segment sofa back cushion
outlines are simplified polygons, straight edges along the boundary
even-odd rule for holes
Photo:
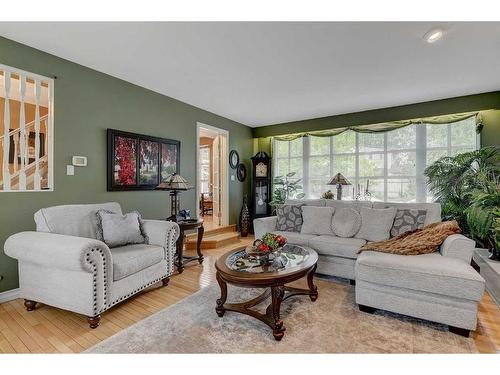
[[[384,202],[373,202],[373,208],[381,208],[394,207],[398,209],[409,209],[426,210],[426,215],[424,223],[424,226],[437,222],[441,222],[441,207],[439,203],[406,203]]]
[[[362,207],[366,207],[371,208],[373,205],[373,203],[369,201],[352,201],[332,200],[328,199],[324,201],[327,207],[335,207],[337,210],[343,208],[350,208],[360,212],[360,211]]]
[[[109,203],[93,204],[63,205],[43,208],[36,212],[34,216],[37,231],[89,238],[97,239],[97,216],[96,214],[98,210],[106,210],[115,213],[122,213],[120,205],[114,201]]]
[[[355,237],[367,240],[368,241],[383,241],[390,238],[390,230],[392,227],[396,213],[396,209],[395,207],[379,209],[363,207],[361,210],[361,227]]]
[[[328,235],[332,235],[333,233],[331,227],[332,217],[336,208],[330,207],[302,206],[302,212],[303,222],[301,230],[301,234]]]
[[[352,237],[358,232],[361,226],[361,217],[360,213],[356,210],[352,208],[341,208],[336,210],[332,220],[332,229],[335,235],[339,237],[347,238]]]
[[[285,202],[286,205],[296,205],[315,206],[324,207],[325,205],[325,200],[323,199],[287,199]]]

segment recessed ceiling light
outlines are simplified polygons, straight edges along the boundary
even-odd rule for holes
[[[432,29],[423,36],[424,40],[429,43],[433,43],[439,40],[443,35],[443,30],[441,29]]]

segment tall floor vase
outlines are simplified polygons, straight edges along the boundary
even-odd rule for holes
[[[241,237],[247,237],[249,233],[250,229],[250,215],[247,203],[247,199],[245,194],[243,201],[243,204],[240,212],[239,219],[239,228]]]

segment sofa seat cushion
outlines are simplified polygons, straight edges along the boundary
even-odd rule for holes
[[[287,240],[288,243],[301,246],[299,245],[309,246],[309,242],[310,240],[318,237],[317,235],[306,234],[302,234],[297,232],[281,231],[273,231],[274,234],[278,234],[283,236],[288,239]]]
[[[321,235],[309,241],[309,246],[317,251],[319,254],[324,255],[336,256],[353,259],[357,259],[359,248],[367,242],[363,239],[353,238],[347,238],[339,237],[331,235]]]
[[[359,254],[356,264],[356,279],[377,284],[426,292],[477,301],[481,300],[484,290],[484,279],[468,264],[462,260],[443,256],[439,252],[419,255],[400,255],[368,251]]]
[[[163,247],[154,245],[140,244],[133,244],[110,249],[112,255],[113,267],[113,280],[116,281],[124,278],[145,269],[162,261],[165,257],[164,253],[165,251]]]

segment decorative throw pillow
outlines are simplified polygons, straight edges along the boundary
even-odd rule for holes
[[[303,222],[302,211],[301,209],[302,205],[277,205],[276,208],[277,220],[277,224],[276,229],[280,231],[300,232]]]
[[[140,213],[136,211],[123,215],[104,210],[98,210],[96,214],[97,216],[97,238],[105,243],[110,247],[123,246],[129,244],[135,244],[148,242],[146,238],[143,234],[141,218]]]
[[[423,228],[426,216],[427,210],[411,209],[397,209],[394,221],[390,233],[391,237],[395,237],[404,233],[410,231],[417,229]]]
[[[333,234],[331,228],[331,223],[335,208],[331,207],[324,207],[306,206],[302,206],[302,212],[303,222],[301,230],[301,234],[313,234],[318,235],[329,234],[329,235]]]
[[[336,210],[331,223],[333,232],[336,236],[345,238],[352,237],[358,232],[361,226],[361,217],[360,213],[356,210],[352,208],[341,208]]]
[[[354,237],[359,238],[369,241],[381,241],[389,239],[390,235],[390,230],[393,224],[396,213],[396,208],[394,207],[383,209],[378,209],[363,207],[361,209],[361,227],[359,231]]]

